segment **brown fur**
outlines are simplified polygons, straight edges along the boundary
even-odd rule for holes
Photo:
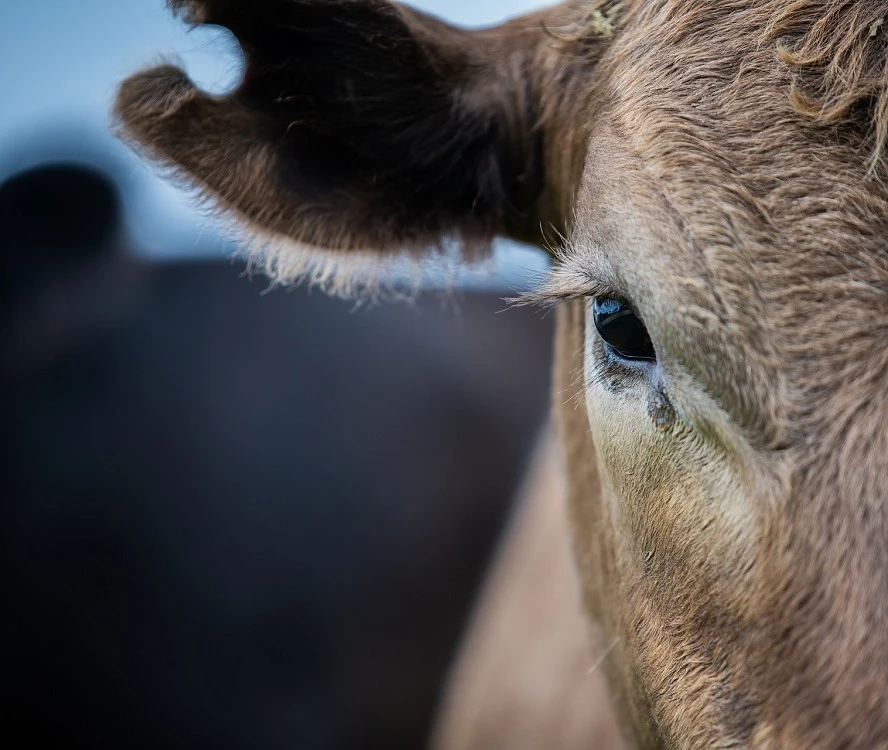
[[[888,348],[888,198],[883,155],[888,125],[888,3],[869,0],[638,0],[618,4],[571,2],[491,30],[464,32],[378,0],[256,1],[245,16],[234,2],[204,2],[193,18],[227,23],[241,37],[249,61],[245,85],[232,98],[210,99],[169,68],[137,75],[123,85],[117,111],[126,135],[154,158],[181,171],[227,209],[259,231],[326,248],[328,258],[439,246],[456,237],[472,252],[498,234],[536,241],[559,239],[552,276],[536,297],[560,302],[556,405],[567,460],[571,530],[588,614],[615,645],[602,665],[627,728],[641,747],[888,747],[888,670]],[[614,360],[588,323],[587,298],[605,293],[625,297],[644,321],[658,352],[657,366],[636,369]],[[296,98],[279,111],[274,101],[293,86]]]
[[[371,272],[391,273],[391,263],[421,255],[444,254],[455,242],[469,258],[484,256],[491,240],[501,233],[534,243],[565,229],[573,198],[568,189],[578,181],[585,133],[577,127],[584,100],[578,73],[603,45],[585,36],[553,46],[551,33],[576,30],[572,8],[531,15],[491,31],[470,32],[452,28],[424,14],[380,0],[263,0],[259,10],[233,2],[191,3],[181,0],[169,3],[190,22],[227,24],[241,41],[247,65],[243,83],[233,95],[216,99],[196,89],[181,70],[166,65],[136,74],[122,84],[115,106],[116,126],[123,137],[174,174],[199,188],[211,203],[232,216],[257,242],[257,253],[272,277],[285,283],[306,280],[346,294],[361,290],[378,279]]]
[[[776,5],[768,27],[768,37],[779,40],[780,58],[795,70],[792,97],[795,108],[825,124],[842,124],[855,121],[865,131],[872,152],[871,166],[878,170],[888,132],[888,8],[884,2],[825,3],[811,1]]]

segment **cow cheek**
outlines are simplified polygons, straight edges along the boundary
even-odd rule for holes
[[[649,570],[653,557],[667,558],[689,571],[704,569],[716,576],[726,574],[731,570],[748,567],[749,556],[754,554],[755,524],[739,462],[720,454],[720,447],[699,439],[687,425],[678,424],[664,431],[648,407],[648,385],[640,380],[617,391],[598,384],[590,385],[586,393],[586,404],[602,480],[606,515],[610,517],[624,564]],[[712,569],[716,560],[719,572]]]
[[[610,512],[616,523],[628,531],[641,532],[640,526],[647,526],[649,522],[644,520],[662,506],[665,499],[674,496],[682,484],[681,477],[676,475],[662,436],[657,434],[645,409],[645,385],[640,383],[617,391],[598,385],[590,386],[585,395],[590,427],[597,452],[606,494],[610,499]]]

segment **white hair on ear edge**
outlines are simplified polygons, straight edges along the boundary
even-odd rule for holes
[[[249,272],[261,273],[268,278],[272,287],[306,286],[318,289],[326,294],[363,303],[392,299],[413,301],[427,283],[446,292],[453,291],[459,271],[470,267],[473,272],[483,273],[492,270],[493,256],[489,245],[483,250],[474,246],[468,254],[457,239],[446,240],[422,250],[404,249],[387,252],[354,250],[344,251],[301,243],[290,238],[257,229],[234,218],[227,220],[230,235],[240,249],[235,255],[245,256]]]

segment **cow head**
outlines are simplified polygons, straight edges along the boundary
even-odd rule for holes
[[[888,685],[888,347],[888,193],[881,153],[888,124],[888,4],[869,0],[570,2],[492,29],[465,32],[384,0],[174,0],[171,5],[191,22],[227,25],[241,41],[247,61],[244,82],[230,97],[205,96],[172,66],[143,72],[123,83],[116,106],[124,135],[148,156],[180,173],[264,242],[271,272],[288,280],[303,276],[346,290],[366,282],[386,258],[434,253],[455,245],[472,258],[498,234],[541,244],[556,240],[552,274],[535,297],[560,303],[557,400],[569,468],[574,541],[589,613],[614,640],[605,664],[628,724],[641,744],[676,746],[875,746],[888,740],[888,714],[881,705]]]

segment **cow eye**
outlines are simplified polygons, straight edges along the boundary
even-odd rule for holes
[[[594,324],[601,338],[614,353],[625,359],[651,361],[656,360],[656,353],[643,322],[626,302],[612,297],[595,297],[592,306]]]

